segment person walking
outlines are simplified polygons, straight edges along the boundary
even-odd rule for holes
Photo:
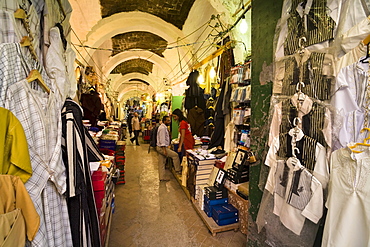
[[[157,145],[156,149],[159,154],[159,177],[160,181],[168,181],[170,177],[166,176],[165,166],[166,162],[166,158],[169,157],[173,160],[173,164],[176,172],[179,174],[181,173],[181,169],[180,160],[178,154],[169,148],[170,144],[170,135],[168,129],[169,124],[170,126],[171,120],[169,116],[164,116],[162,119],[162,124],[158,127],[157,136]]]
[[[134,133],[134,137],[129,140],[133,143],[135,141],[136,141],[136,145],[139,146],[140,146],[138,139],[139,134],[140,130],[140,122],[138,117],[138,113],[136,112],[135,111],[134,116],[131,121],[132,129]]]
[[[127,117],[127,122],[129,134],[130,139],[131,137],[133,132],[132,128],[132,124],[133,112],[134,111],[130,110]]]
[[[184,154],[185,150],[192,149],[194,148],[195,142],[195,141],[191,132],[191,127],[187,119],[183,114],[183,112],[179,109],[175,109],[172,114],[174,120],[178,122],[179,124],[179,147],[177,151],[180,153]]]

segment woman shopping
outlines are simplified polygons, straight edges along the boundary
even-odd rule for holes
[[[183,114],[183,112],[179,109],[175,109],[172,114],[174,120],[178,122],[179,124],[179,147],[177,151],[177,152],[182,153],[186,151],[184,150],[193,149],[194,147],[195,141],[192,135],[191,130],[190,124],[189,124],[187,119]]]

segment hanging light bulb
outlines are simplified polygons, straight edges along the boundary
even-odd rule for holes
[[[244,34],[247,32],[248,28],[248,24],[246,20],[244,14],[240,22],[239,28],[241,33]]]
[[[216,76],[216,72],[214,67],[212,66],[210,70],[210,74],[209,74],[211,79],[214,79]]]
[[[197,79],[198,84],[203,84],[204,82],[204,78],[202,74],[200,72],[199,75]]]

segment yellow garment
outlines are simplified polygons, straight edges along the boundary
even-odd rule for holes
[[[12,212],[0,215],[0,247],[24,247],[26,242],[25,224],[23,216],[20,209],[16,209],[12,211]]]
[[[0,174],[7,174],[12,175],[19,176],[24,183],[30,178],[32,174],[32,170],[26,137],[22,126],[18,119],[8,110],[0,107],[0,170]]]
[[[5,240],[1,237],[4,233],[7,239],[6,242],[11,243],[11,239],[25,238],[27,235],[28,240],[32,241],[38,231],[40,223],[40,218],[26,189],[19,177],[10,175],[0,175],[0,222],[3,224],[0,224],[0,246],[3,246],[1,242]],[[17,209],[20,209],[21,215],[17,214]],[[9,230],[8,234],[3,232]],[[19,229],[23,227],[23,231]],[[26,246],[24,242],[22,246]],[[24,219],[22,224],[22,218]]]

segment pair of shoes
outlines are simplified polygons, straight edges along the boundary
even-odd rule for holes
[[[140,144],[136,144],[136,146],[140,146]]]

